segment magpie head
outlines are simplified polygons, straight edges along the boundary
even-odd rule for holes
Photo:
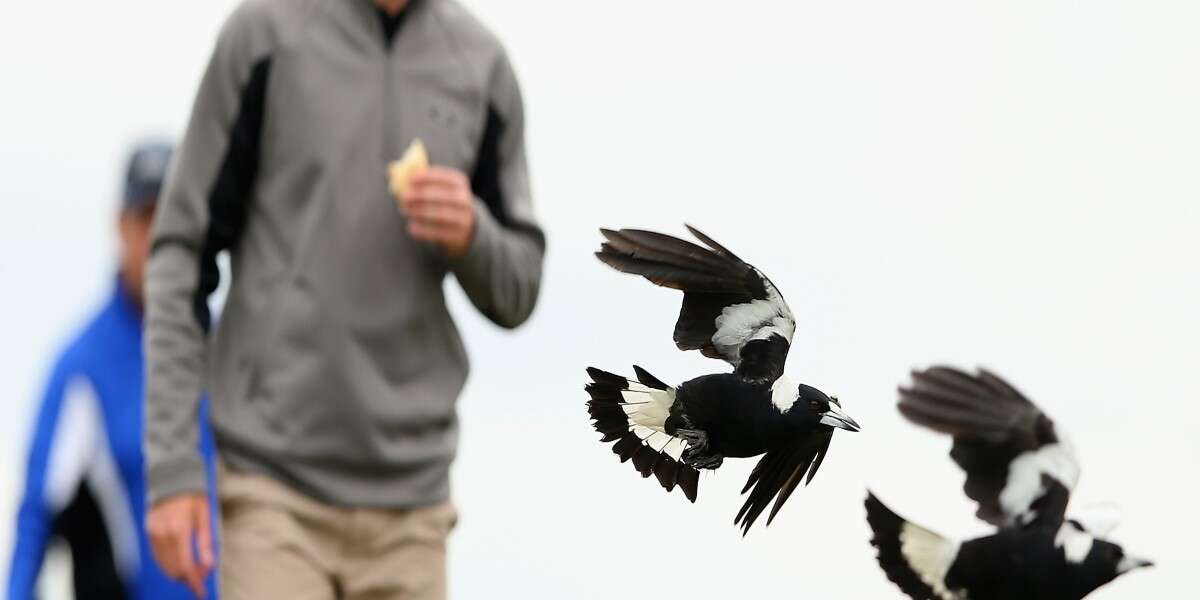
[[[819,424],[830,427],[843,429],[854,432],[860,431],[860,426],[848,415],[842,410],[839,400],[835,397],[831,397],[816,388],[800,383],[797,397],[793,404],[793,408],[802,409],[793,412],[804,415],[809,418],[815,418]]]
[[[1083,589],[1079,591],[1087,593],[1135,569],[1139,569],[1155,564],[1146,559],[1130,556],[1124,552],[1124,548],[1112,542],[1093,538],[1079,524],[1069,520],[1063,527],[1071,527],[1075,530],[1069,537],[1086,544],[1082,547],[1075,543],[1077,549],[1073,554],[1069,546],[1074,544],[1069,541],[1064,549],[1068,564],[1075,564],[1079,577],[1077,581]],[[1088,554],[1082,554],[1081,550],[1086,550]],[[1086,542],[1091,542],[1091,546],[1087,547]]]
[[[1096,539],[1080,567],[1085,580],[1083,584],[1091,591],[1130,571],[1140,568],[1154,566],[1151,561],[1128,555],[1124,551],[1120,545],[1107,541]]]

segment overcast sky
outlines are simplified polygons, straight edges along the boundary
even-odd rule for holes
[[[1074,506],[1112,501],[1124,509],[1115,540],[1159,565],[1123,578],[1094,595],[1098,599],[1173,597],[1195,588],[1200,412],[1200,267],[1200,77],[1200,5],[1194,2],[849,0],[840,2],[472,0],[470,4],[506,41],[525,88],[536,204],[551,243],[541,303],[530,325],[515,333],[498,332],[454,293],[455,310],[475,367],[461,409],[465,437],[453,478],[463,518],[450,546],[454,597],[612,598],[684,593],[694,600],[760,593],[789,598],[898,598],[874,562],[861,502],[868,485],[900,513],[951,537],[986,532],[959,490],[962,477],[946,455],[949,441],[907,425],[894,409],[895,389],[911,368],[937,362],[987,366],[1013,380],[1072,436],[1084,466]],[[0,118],[0,166],[8,195],[0,225],[0,276],[6,284],[0,309],[0,549],[6,555],[31,410],[50,357],[110,286],[114,207],[125,145],[140,134],[180,132],[216,30],[235,2],[17,2],[0,18],[0,68],[6,83]],[[787,370],[791,376],[839,395],[864,432],[838,435],[816,481],[793,497],[773,525],[742,538],[732,523],[752,460],[733,460],[701,482],[701,499],[693,506],[622,466],[589,428],[582,389],[586,365],[625,373],[634,362],[675,383],[725,366],[676,351],[670,339],[679,296],[606,269],[592,258],[600,226],[639,226],[680,234],[684,220],[696,225],[772,276],[800,321]]]

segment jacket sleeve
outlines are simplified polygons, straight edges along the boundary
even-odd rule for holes
[[[460,284],[472,302],[485,316],[502,327],[513,328],[524,322],[532,312],[539,293],[545,247],[545,238],[533,215],[524,136],[524,110],[518,83],[507,57],[501,53],[492,69],[485,127],[471,180],[472,189],[477,197],[473,238],[465,255],[453,263],[453,269]]]
[[[26,477],[18,512],[9,575],[7,598],[18,600],[33,598],[48,542],[53,532],[56,519],[79,487],[87,471],[95,446],[99,424],[89,397],[90,385],[83,378],[68,382],[67,369],[60,364],[50,379],[38,410],[26,464]]]
[[[261,20],[253,12],[254,3],[244,3],[225,24],[199,88],[187,129],[172,166],[157,211],[146,278],[147,301],[145,347],[146,381],[144,444],[150,504],[177,493],[203,491],[206,486],[204,463],[197,451],[198,402],[206,387],[206,354],[211,316],[206,302],[219,283],[217,253],[237,246],[256,176],[270,59],[263,40]]]

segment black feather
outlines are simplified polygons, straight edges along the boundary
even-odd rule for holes
[[[738,283],[718,275],[683,269],[675,266],[662,263],[641,260],[614,253],[602,251],[595,254],[601,261],[618,270],[630,274],[641,275],[656,285],[685,291],[718,292],[737,291]]]
[[[694,503],[696,501],[698,494],[699,471],[691,466],[680,464],[677,476],[677,481],[678,487],[682,490],[689,501]]]
[[[633,367],[636,377],[641,384],[654,389],[663,390],[669,389],[669,386],[658,379],[639,366],[635,365]]]
[[[641,440],[631,432],[621,437],[613,447],[613,452],[619,456],[622,463],[632,459],[642,446]]]
[[[620,389],[626,389],[628,381],[623,377],[592,367],[587,367],[587,373],[592,379],[594,383],[610,386]]]
[[[609,431],[602,431],[603,434],[600,440],[603,443],[607,443],[615,441],[620,439],[623,435],[621,431],[613,430]]]
[[[799,483],[804,480],[807,472],[810,481],[819,466],[818,456],[823,457],[832,438],[832,431],[817,431],[794,441],[786,447],[769,451],[756,465],[742,491],[743,495],[749,490],[749,495],[735,519],[735,524],[741,525],[744,536],[765,509],[775,501],[768,516],[768,525],[772,521]]]
[[[659,453],[649,446],[643,443],[638,451],[634,454],[633,459],[635,469],[645,478],[651,475]]]
[[[806,486],[810,484],[823,462],[832,439],[832,436],[827,443],[819,448],[810,468],[809,468],[805,482]]]
[[[678,463],[665,453],[660,453],[660,457],[655,464],[654,469],[654,474],[662,486],[669,492],[673,490],[676,484],[676,476],[678,472]]]
[[[692,234],[719,254],[740,262],[742,262],[740,258],[708,236],[689,224],[684,225]]]
[[[615,250],[635,258],[642,258],[690,269],[724,273],[733,278],[744,276],[744,265],[739,261],[721,257],[709,250],[697,245],[675,237],[650,231],[631,229],[616,231],[601,229],[601,232]]]
[[[790,345],[787,339],[777,334],[773,334],[766,339],[752,340],[742,346],[740,352],[740,362],[734,372],[742,379],[752,383],[770,383],[782,376]]]

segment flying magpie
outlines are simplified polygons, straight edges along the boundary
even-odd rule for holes
[[[860,426],[842,410],[838,400],[811,386],[793,383],[781,375],[795,328],[794,315],[773,283],[763,273],[690,225],[687,229],[707,247],[655,232],[628,229],[600,231],[606,240],[597,255],[602,262],[620,271],[642,276],[656,285],[681,290],[684,295],[673,337],[680,350],[698,350],[707,357],[724,360],[735,368],[733,372],[700,376],[672,388],[636,365],[634,380],[589,367],[589,411],[602,442],[615,442],[613,450],[623,462],[630,461],[644,478],[653,474],[668,492],[678,486],[690,501],[696,501],[699,469],[718,469],[726,457],[750,457],[762,455],[741,493],[750,493],[734,520],[745,534],[773,499],[768,525],[801,481],[811,482],[825,456],[835,427],[857,432]]]
[[[994,600],[1018,598],[1033,600],[1077,600],[1132,569],[1149,566],[1153,563],[1127,555],[1120,546],[1102,539],[1116,523],[1093,523],[1065,516],[1068,501],[1080,471],[1072,447],[1050,418],[1006,381],[984,369],[973,375],[948,367],[934,367],[913,373],[911,386],[900,388],[899,410],[910,422],[953,436],[951,457],[966,473],[964,493],[978,504],[977,517],[997,527],[995,534],[965,541],[952,540],[899,517],[870,493],[866,500],[867,517],[874,534],[872,544],[878,548],[878,561],[890,580],[914,600]]]

